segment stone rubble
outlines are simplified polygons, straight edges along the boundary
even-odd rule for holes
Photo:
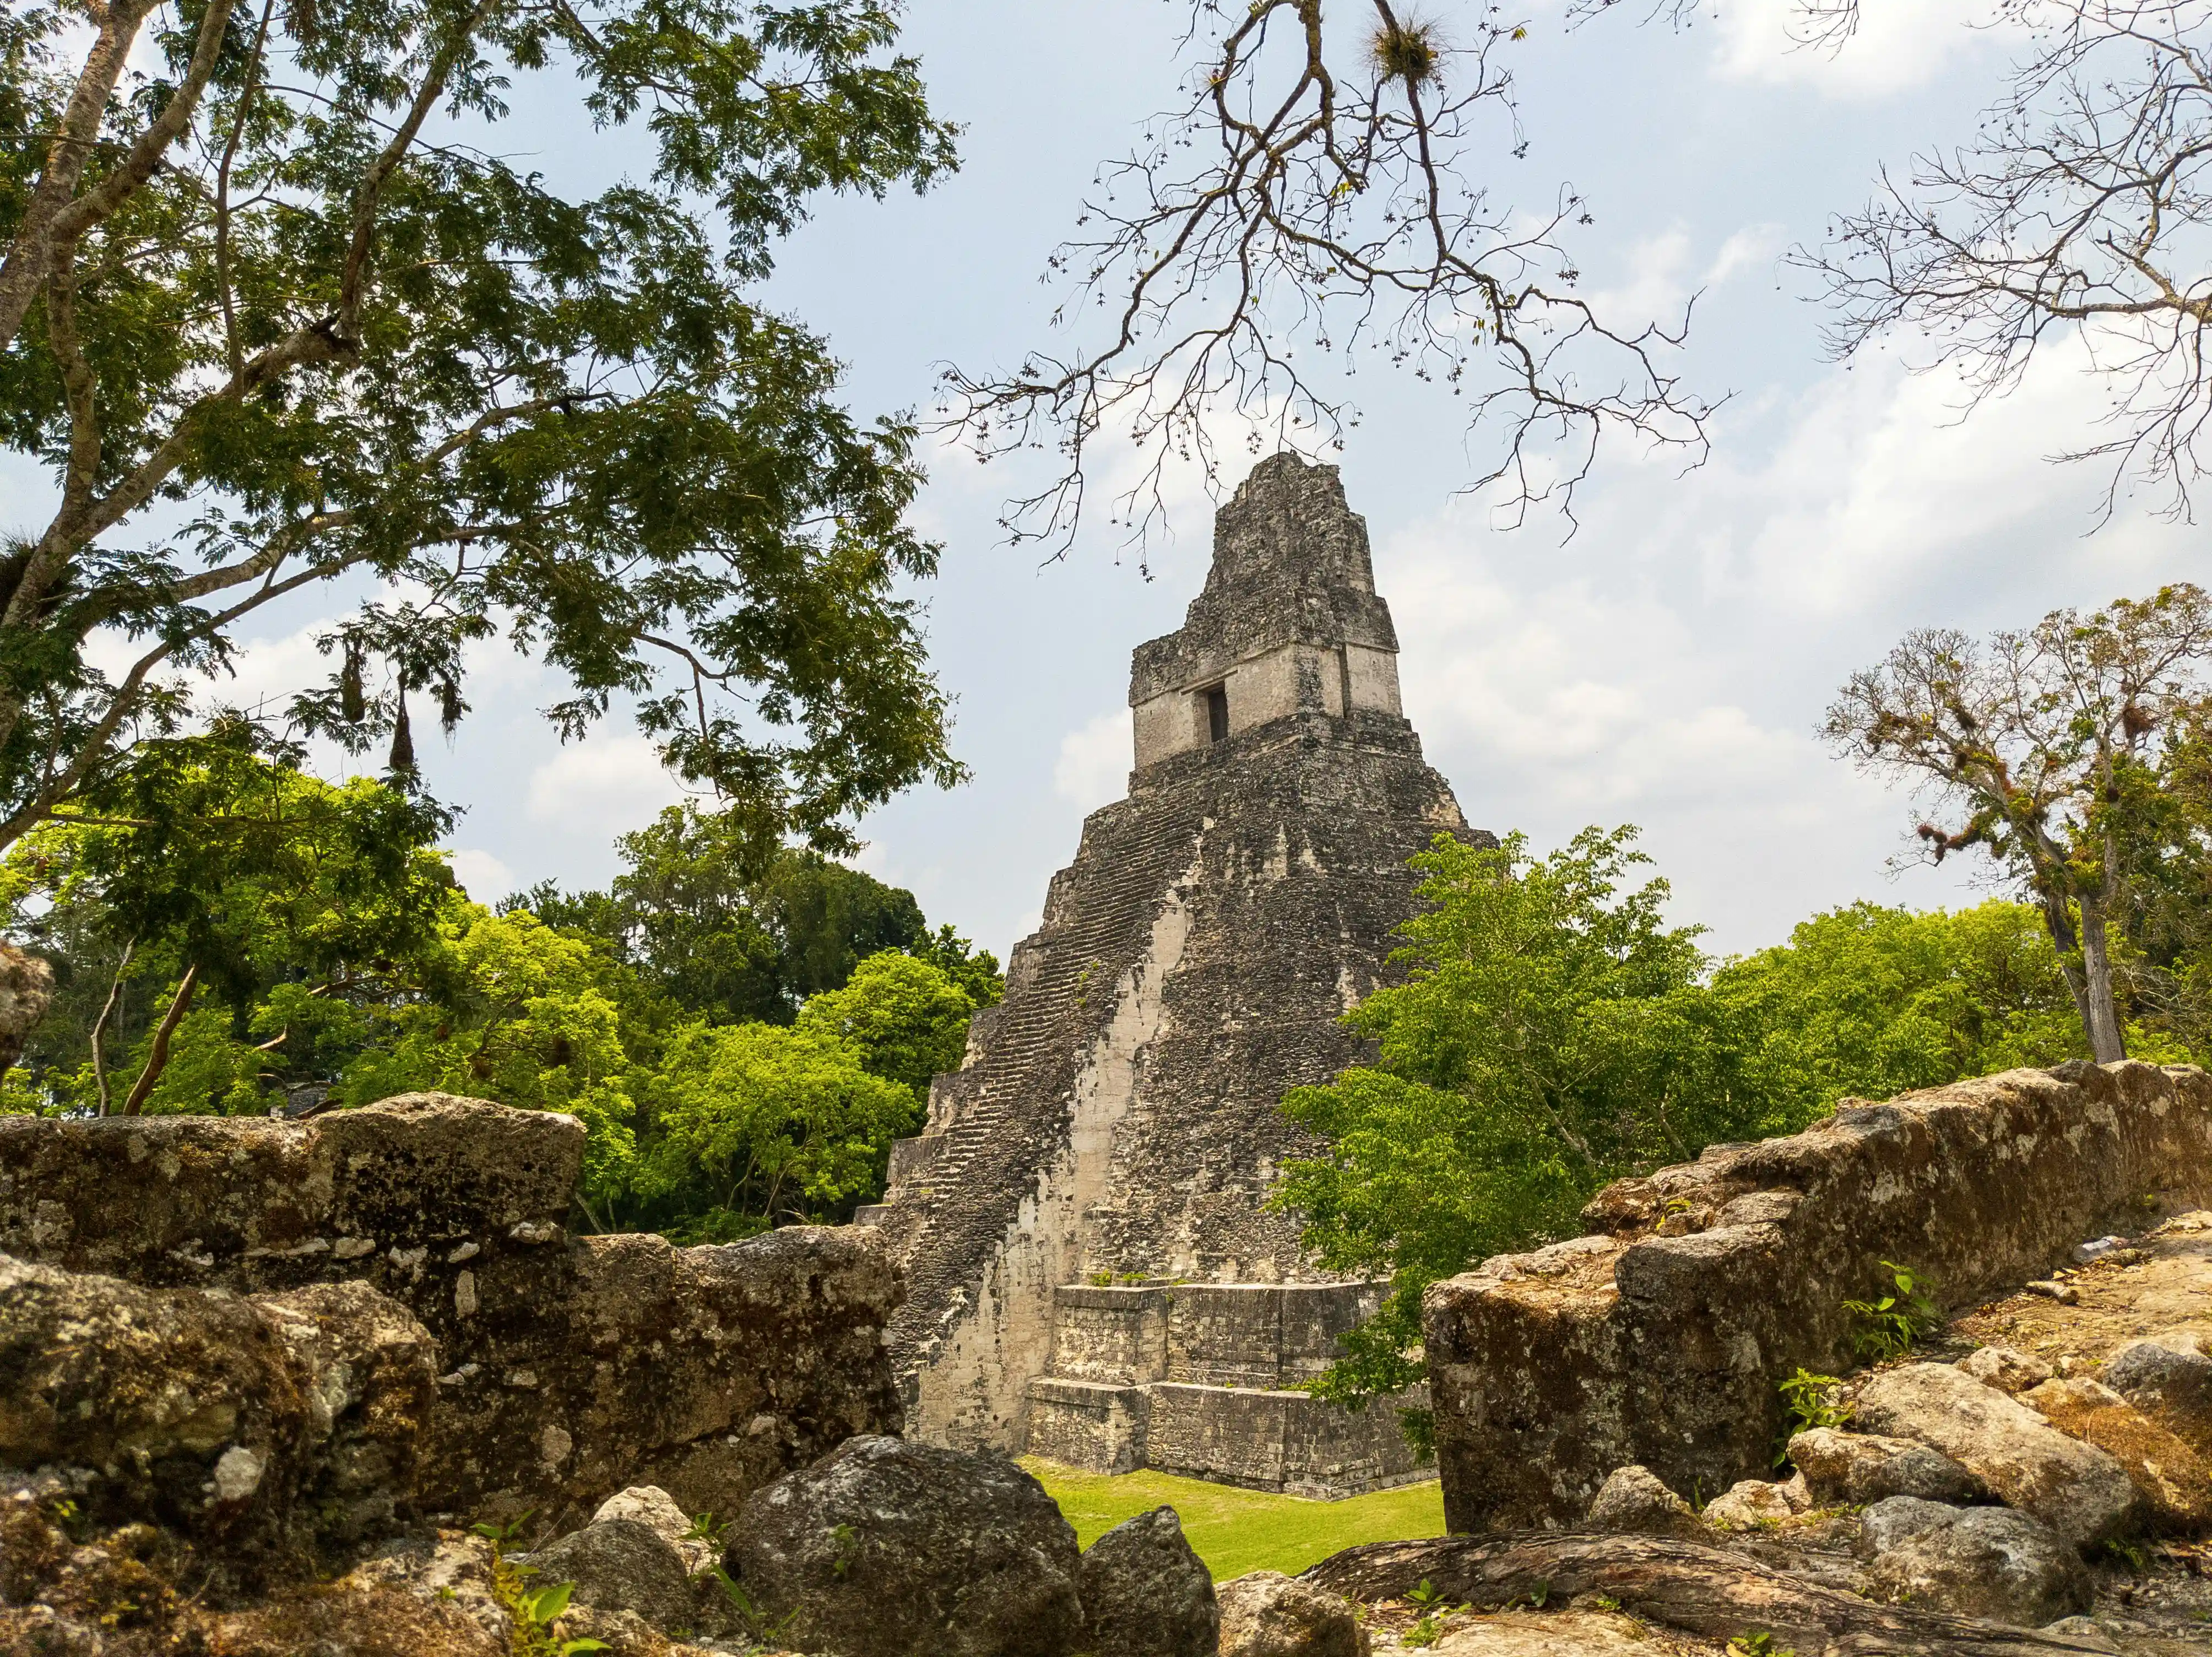
[[[1960,1614],[2030,1628],[2088,1609],[2091,1587],[2077,1550],[2051,1529],[2022,1513],[1999,1507],[1961,1508],[1896,1496],[1869,1508],[1862,1517],[1862,1546],[1869,1563],[1868,1583],[1876,1594]]]

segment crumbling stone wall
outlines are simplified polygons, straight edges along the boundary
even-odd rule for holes
[[[2074,1063],[2048,1072],[2021,1070],[1872,1104],[1848,1101],[1832,1118],[1795,1136],[1708,1149],[1700,1161],[1607,1187],[1583,1211],[1589,1234],[1532,1252],[1498,1257],[1428,1291],[1423,1324],[1448,1521],[1455,1532],[1573,1524],[1613,1469],[1640,1463],[1676,1490],[1722,1491],[1766,1471],[1783,1419],[1777,1385],[1799,1367],[1838,1373],[1850,1363],[1853,1321],[1842,1303],[1886,1290],[1884,1259],[1926,1271],[1948,1307],[1966,1307],[2042,1276],[2085,1237],[2212,1199],[2212,1078],[2192,1068]]]
[[[934,1084],[927,1131],[894,1154],[891,1196],[872,1215],[909,1273],[909,1301],[893,1321],[894,1357],[909,1382],[910,1428],[934,1442],[1022,1449],[1030,1379],[1047,1373],[1056,1289],[1098,1273],[1266,1283],[1321,1279],[1300,1248],[1297,1220],[1266,1206],[1282,1161],[1313,1147],[1277,1110],[1288,1088],[1327,1081],[1364,1052],[1335,1020],[1384,978],[1398,927],[1417,905],[1407,860],[1464,819],[1397,706],[1395,634],[1373,586],[1364,525],[1347,507],[1336,472],[1280,455],[1261,464],[1217,519],[1213,568],[1182,631],[1139,648],[1131,673],[1138,758],[1128,797],[1089,817],[1073,863],[1053,879],[1039,931],[1012,951],[1005,1002],[974,1025],[965,1067]],[[1227,734],[1212,740],[1206,698],[1225,697]]]
[[[304,1122],[180,1116],[79,1122],[0,1118],[0,1255],[142,1286],[266,1296],[348,1282],[375,1289],[434,1342],[436,1374],[414,1489],[425,1510],[583,1512],[626,1484],[658,1483],[693,1511],[732,1512],[746,1493],[859,1433],[896,1432],[901,1414],[881,1335],[897,1299],[896,1272],[878,1245],[854,1228],[791,1228],[728,1246],[680,1249],[653,1235],[569,1236],[567,1228],[585,1134],[574,1118],[436,1094],[412,1094]]]

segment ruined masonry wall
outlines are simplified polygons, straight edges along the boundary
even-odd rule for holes
[[[1533,1252],[1498,1257],[1428,1290],[1423,1325],[1448,1522],[1453,1532],[1573,1525],[1613,1470],[1642,1463],[1674,1489],[1717,1491],[1766,1471],[1782,1415],[1777,1385],[1799,1368],[1838,1374],[1850,1365],[1852,1323],[1841,1303],[1884,1292],[1884,1259],[1928,1272],[1948,1307],[1967,1307],[2044,1276],[2083,1240],[2212,1200],[2212,1078],[2195,1068],[2073,1063],[2050,1071],[2021,1070],[1871,1104],[1846,1100],[1832,1118],[1795,1136],[1708,1149],[1700,1161],[1607,1187],[1583,1211],[1590,1234]]]
[[[76,1122],[0,1117],[0,1255],[149,1287],[265,1295],[346,1283],[377,1290],[435,1339],[436,1382],[415,1483],[424,1508],[480,1514],[534,1508],[550,1520],[578,1517],[625,1484],[655,1483],[690,1511],[733,1512],[746,1493],[858,1433],[896,1432],[901,1415],[881,1334],[897,1298],[896,1272],[878,1243],[854,1228],[790,1228],[729,1246],[680,1249],[653,1235],[569,1237],[568,1221],[585,1134],[574,1118],[437,1094],[412,1094],[302,1122],[177,1116]]]

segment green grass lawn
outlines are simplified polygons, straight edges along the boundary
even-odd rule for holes
[[[1085,1546],[1117,1523],[1164,1504],[1176,1508],[1186,1536],[1218,1581],[1266,1569],[1295,1575],[1336,1551],[1362,1543],[1431,1537],[1445,1533],[1440,1484],[1431,1481],[1336,1501],[1318,1501],[1234,1488],[1151,1471],[1100,1477],[1031,1457],[1020,1462],[1054,1498]]]

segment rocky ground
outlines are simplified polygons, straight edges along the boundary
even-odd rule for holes
[[[1007,1461],[865,1435],[756,1490],[728,1517],[689,1514],[660,1488],[627,1489],[566,1533],[472,1526],[451,1515],[362,1538],[356,1479],[300,1483],[289,1532],[320,1540],[315,1565],[272,1561],[265,1532],[243,1522],[281,1467],[264,1455],[143,1456],[152,1422],[175,1444],[222,1439],[237,1423],[199,1422],[210,1387],[171,1398],[150,1369],[132,1389],[97,1383],[152,1312],[116,1301],[114,1332],[80,1319],[69,1342],[40,1325],[38,1364],[70,1369],[84,1397],[126,1400],[44,1422],[48,1438],[75,1421],[111,1465],[41,1465],[0,1482],[0,1653],[79,1657],[616,1657],[803,1651],[869,1657],[1357,1657],[1418,1650],[1455,1657],[1832,1657],[1881,1652],[2002,1657],[2061,1653],[2204,1657],[2212,1633],[2212,1213],[2188,1213],[2142,1234],[2085,1244],[2078,1266],[1967,1314],[1894,1360],[1848,1377],[1818,1399],[1830,1416],[1790,1438],[1790,1477],[1748,1481],[1697,1505],[1639,1467],[1617,1470],[1578,1529],[1376,1544],[1340,1553],[1295,1581],[1267,1572],[1214,1586],[1167,1508],[1129,1520],[1083,1550],[1042,1486]],[[379,1465],[371,1434],[349,1452],[355,1476]],[[325,1393],[359,1365],[303,1370]],[[194,1374],[164,1346],[163,1371],[181,1386]],[[0,1427],[30,1443],[28,1418]],[[167,1487],[189,1465],[192,1490]]]

